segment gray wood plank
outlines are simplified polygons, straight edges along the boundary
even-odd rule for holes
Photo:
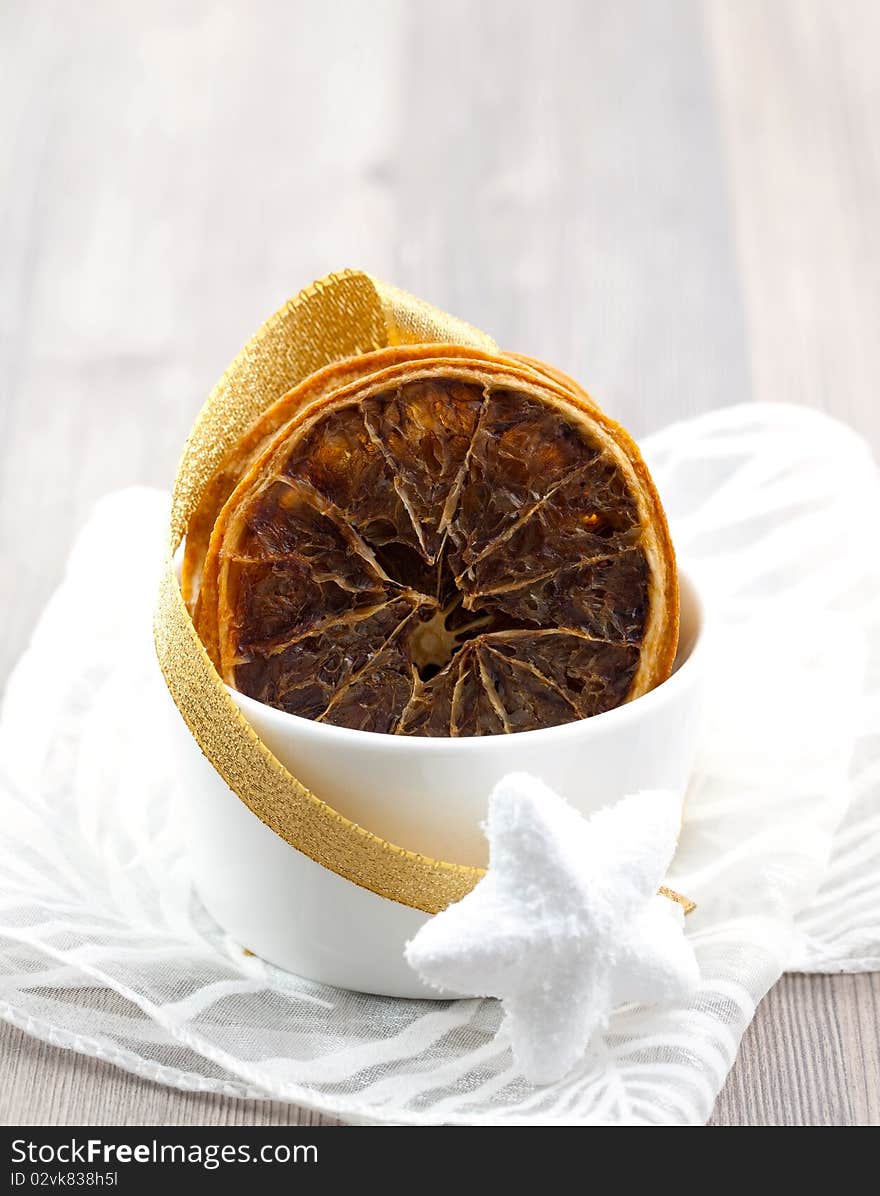
[[[87,6],[48,3],[3,6],[0,39],[10,69],[2,77],[0,160],[4,181],[0,235],[0,348],[3,446],[0,458],[0,605],[7,615],[0,630],[0,675],[5,675],[60,571],[66,546],[98,495],[135,481],[168,486],[188,427],[205,394],[253,330],[303,284],[349,263],[390,274],[393,215],[390,185],[376,171],[396,105],[399,3],[268,5],[262,22],[219,3],[116,4],[100,0]],[[327,69],[326,47],[339,55],[338,67]]]
[[[754,1125],[830,1126],[831,1125],[880,1125],[880,975],[786,976],[767,995],[745,1036],[738,1060],[718,1101],[710,1124],[719,1126]]]
[[[394,166],[397,198],[395,275],[404,285],[488,328],[502,344],[544,357],[576,375],[608,411],[639,435],[685,415],[748,397],[748,374],[735,251],[726,203],[724,158],[715,115],[699,3],[572,2],[481,4],[460,0],[444,6],[444,21],[431,21],[424,6],[409,5],[400,149]]]
[[[712,0],[704,9],[721,127],[728,160],[729,188],[747,330],[748,356],[754,396],[761,400],[809,403],[847,420],[880,445],[880,424],[876,395],[880,353],[880,114],[880,6],[872,0],[850,0],[836,4],[821,0]]]

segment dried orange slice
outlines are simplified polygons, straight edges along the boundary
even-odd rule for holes
[[[529,730],[587,718],[644,693],[669,677],[678,640],[678,588],[673,550],[660,500],[635,445],[570,379],[529,359],[486,355],[461,347],[429,345],[371,353],[318,372],[269,409],[223,463],[190,524],[183,581],[199,633],[226,682],[244,693],[292,713],[341,726],[407,735],[470,736]]]

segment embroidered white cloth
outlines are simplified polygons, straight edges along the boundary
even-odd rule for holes
[[[676,850],[681,815],[681,796],[670,791],[643,791],[585,818],[543,782],[527,773],[510,773],[499,782],[490,796],[485,829],[489,847],[489,870],[469,894],[424,924],[406,948],[406,959],[422,977],[436,988],[500,998],[514,1060],[526,1079],[540,1085],[560,1080],[570,1071],[597,1030],[606,1028],[612,1009],[630,1001],[657,1004],[684,1000],[695,991],[699,977],[693,950],[684,934],[683,907],[657,893]]]
[[[577,1066],[557,1084],[532,1087],[514,1064],[495,1001],[413,1002],[351,994],[305,982],[246,955],[215,926],[193,898],[178,820],[179,801],[165,746],[167,697],[154,662],[150,629],[156,558],[164,532],[167,499],[156,491],[132,490],[105,498],[76,544],[64,582],[41,618],[29,648],[9,682],[0,724],[0,1014],[33,1034],[177,1087],[291,1100],[352,1121],[410,1123],[694,1124],[706,1121],[757,1002],[783,969],[864,970],[880,968],[880,579],[876,540],[879,474],[862,439],[825,416],[791,407],[758,405],[727,409],[668,428],[642,445],[666,503],[680,555],[708,598],[714,654],[700,759],[689,790],[683,834],[668,882],[700,903],[686,925],[702,976],[692,998],[665,1008],[622,1007]]]

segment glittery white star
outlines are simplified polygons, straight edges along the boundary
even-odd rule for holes
[[[516,1062],[529,1080],[545,1084],[563,1076],[581,1057],[593,1032],[604,1026],[613,1007],[624,1002],[656,1003],[685,996],[697,984],[698,970],[692,950],[683,933],[683,910],[671,900],[657,894],[675,850],[680,819],[680,799],[666,791],[640,792],[586,819],[540,781],[525,774],[510,774],[499,783],[490,799],[486,832],[489,843],[489,871],[468,896],[427,922],[405,949],[408,962],[427,982],[450,991],[501,998]]]

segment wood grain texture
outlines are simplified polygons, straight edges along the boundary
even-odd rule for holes
[[[876,396],[880,318],[880,153],[880,6],[872,0],[740,0],[735,4],[714,0],[705,8],[721,139],[725,145],[753,397],[760,400],[810,403],[849,421],[880,444]]]
[[[216,3],[9,0],[0,11],[0,671],[5,677],[61,571],[66,546],[98,496],[129,481],[168,485],[183,437],[201,398],[254,327],[300,285],[344,264],[370,269],[488,328],[503,344],[546,357],[578,376],[636,434],[717,405],[753,399],[809,402],[849,420],[880,445],[880,409],[874,393],[880,362],[880,6],[872,0],[675,0],[448,1],[406,0]],[[787,976],[764,1000],[715,1112],[714,1124],[880,1124],[878,978]],[[313,1117],[295,1108],[170,1091],[4,1028],[0,1034],[0,1121],[271,1124]]]
[[[710,1125],[867,1126],[880,1124],[880,1056],[878,1052],[878,1026],[880,1022],[880,974],[840,976],[786,975],[770,991],[744,1037],[739,1058],[718,1100]]]

